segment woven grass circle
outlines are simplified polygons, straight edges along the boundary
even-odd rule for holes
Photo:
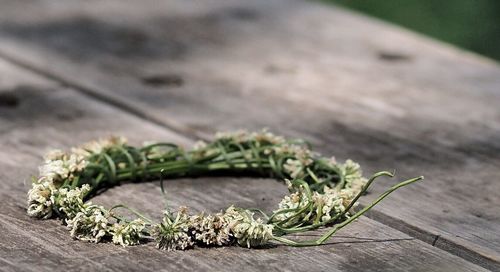
[[[378,172],[368,179],[363,177],[360,166],[351,160],[341,163],[313,152],[308,144],[301,140],[292,140],[264,131],[253,133],[239,131],[230,133],[217,133],[214,140],[208,143],[198,141],[189,152],[172,143],[156,143],[138,147],[128,145],[125,139],[117,137],[90,142],[74,148],[69,152],[55,150],[46,155],[44,163],[40,167],[38,176],[33,178],[32,188],[28,191],[28,205],[27,212],[30,216],[42,219],[59,218],[66,224],[72,237],[79,240],[94,242],[109,241],[122,246],[136,245],[146,240],[155,240],[158,248],[166,250],[185,250],[197,245],[210,246],[223,246],[238,245],[248,247],[259,247],[275,242],[293,246],[310,246],[322,244],[339,230],[352,222],[395,190],[422,179],[418,177],[406,180],[391,187],[373,202],[356,212],[355,205],[375,179],[381,176],[393,176],[389,171]],[[224,210],[213,214],[207,213],[191,214],[185,206],[173,212],[166,206],[161,222],[155,222],[124,203],[110,208],[92,204],[89,200],[101,190],[116,186],[123,182],[137,182],[179,177],[202,176],[211,173],[221,173],[239,176],[250,174],[276,178],[286,183],[290,193],[284,197],[271,214],[267,214],[261,210],[231,206]],[[323,227],[330,228],[321,238],[311,241],[294,241],[287,238],[288,234],[305,232]],[[120,214],[121,209],[127,209],[136,218],[128,218]],[[162,181],[160,190],[165,194]]]

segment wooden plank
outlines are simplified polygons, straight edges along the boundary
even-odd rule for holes
[[[43,152],[49,148],[66,148],[82,141],[111,134],[126,135],[134,144],[149,139],[158,139],[187,144],[193,143],[184,137],[115,108],[82,95],[71,89],[22,70],[0,59],[0,98],[4,102],[6,97],[15,102],[0,106],[0,204],[0,262],[4,271],[66,271],[70,270],[131,271],[211,270],[232,271],[236,268],[242,271],[268,270],[273,271],[356,271],[369,269],[375,271],[412,271],[416,270],[455,271],[486,271],[480,267],[368,218],[363,217],[351,227],[344,230],[328,245],[318,247],[298,248],[280,246],[257,250],[235,247],[207,249],[198,249],[182,252],[163,252],[155,249],[153,243],[134,247],[122,248],[108,243],[94,244],[72,240],[64,227],[57,220],[37,220],[27,217],[25,209],[25,195],[29,187],[29,174],[35,173]],[[206,178],[169,180],[167,184],[173,205],[186,204],[197,210],[206,209],[216,211],[232,203],[244,206],[256,206],[268,209],[286,193],[285,186],[272,180],[249,178],[213,178]],[[161,216],[158,205],[162,200],[158,182],[142,184],[128,184],[111,189],[95,198],[95,202],[107,205],[117,204],[122,199],[126,198],[130,205],[155,217]]]
[[[500,72],[498,65],[474,55],[450,48],[396,28],[340,10],[300,1],[211,1],[202,4],[179,1],[150,4],[107,0],[104,4],[66,3],[55,8],[47,8],[43,3],[27,4],[8,1],[8,13],[2,14],[0,47],[6,56],[65,82],[110,103],[189,135],[204,136],[221,129],[269,127],[274,131],[311,140],[324,154],[333,153],[340,159],[351,157],[366,166],[367,172],[383,169],[397,169],[400,176],[427,175],[427,182],[411,187],[411,195],[401,193],[378,207],[372,217],[390,224],[423,240],[490,268],[499,266],[500,239],[497,234],[500,221],[496,207],[500,204],[496,194],[499,190],[498,155],[499,110],[496,105],[499,100]],[[368,200],[391,182],[385,181],[375,188]]]

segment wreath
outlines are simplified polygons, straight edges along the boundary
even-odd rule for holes
[[[28,193],[28,215],[39,219],[60,218],[75,239],[92,242],[109,241],[122,246],[136,245],[144,241],[155,239],[158,248],[166,250],[183,250],[198,246],[222,246],[237,245],[249,247],[261,247],[273,241],[292,246],[309,246],[322,244],[339,230],[352,222],[397,189],[423,179],[418,177],[401,182],[391,187],[372,203],[355,212],[356,203],[376,178],[383,176],[393,177],[392,173],[386,171],[378,172],[368,179],[363,177],[359,164],[349,160],[340,164],[333,158],[325,158],[311,151],[309,144],[301,140],[289,140],[264,130],[256,133],[241,131],[229,133],[217,133],[211,143],[197,142],[189,152],[172,143],[155,143],[137,147],[128,145],[124,138],[116,137],[94,141],[72,149],[70,153],[54,149],[45,156],[45,162],[39,168],[39,176],[32,178],[32,187]],[[88,200],[105,189],[127,182],[151,181],[160,179],[161,191],[165,196],[163,178],[201,176],[211,173],[228,173],[236,175],[251,174],[276,178],[287,183],[289,192],[270,215],[258,209],[249,209],[232,206],[223,211],[212,214],[207,213],[191,214],[185,206],[173,212],[167,207],[161,222],[155,222],[133,209],[121,204],[108,209],[100,205],[93,204]],[[286,235],[314,230],[323,227],[330,228],[321,238],[311,241],[296,241],[286,238]],[[127,209],[136,219],[131,219],[119,214],[118,209]]]

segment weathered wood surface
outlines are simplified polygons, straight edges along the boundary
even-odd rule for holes
[[[56,82],[45,79],[0,60],[0,162],[0,271],[121,271],[125,270],[156,271],[182,270],[253,271],[259,270],[274,271],[363,271],[485,271],[481,267],[411,237],[401,232],[365,217],[343,231],[327,245],[313,248],[295,248],[279,246],[258,250],[250,250],[238,247],[207,249],[198,249],[182,252],[163,252],[156,249],[152,243],[136,247],[122,248],[108,243],[93,244],[72,240],[67,230],[57,220],[37,220],[27,217],[25,210],[25,199],[29,184],[29,174],[35,173],[44,151],[50,148],[66,148],[80,142],[112,134],[126,135],[134,144],[151,139],[160,139],[188,145],[192,142],[183,136],[138,118],[117,108],[94,100]],[[269,210],[286,192],[285,186],[273,180],[249,178],[214,178],[206,178],[169,180],[167,184],[172,205],[186,204],[197,210],[217,211],[233,203],[248,207],[256,206]],[[124,199],[132,206],[155,218],[161,215],[162,197],[157,183],[127,184],[111,189],[95,198],[94,202],[110,206]]]
[[[372,217],[479,264],[498,268],[500,259],[499,177],[500,69],[497,64],[465,52],[441,45],[397,28],[310,1],[273,1],[206,1],[202,3],[183,1],[145,2],[104,1],[97,5],[93,2],[66,2],[62,3],[5,1],[1,14],[0,48],[5,56],[72,85],[105,101],[188,135],[205,137],[216,130],[241,128],[258,129],[264,126],[291,136],[308,138],[325,154],[335,154],[339,159],[352,158],[361,162],[368,172],[383,169],[397,169],[400,178],[424,174],[426,181],[394,196],[377,208]],[[368,200],[394,181],[384,181],[374,189]]]
[[[148,4],[108,0],[104,4],[66,3],[53,6],[47,4],[6,1],[1,12],[0,47],[6,56],[75,85],[99,98],[187,134],[206,136],[219,129],[258,128],[265,126],[288,135],[308,138],[325,154],[333,153],[340,159],[351,157],[363,163],[368,172],[388,168],[398,169],[400,176],[427,175],[427,182],[409,189],[412,194],[398,193],[379,207],[372,217],[487,267],[498,267],[499,254],[498,215],[498,143],[500,70],[496,64],[371,20],[320,5],[298,1],[209,1],[196,4],[184,1]],[[372,197],[391,181],[386,181],[373,189]]]

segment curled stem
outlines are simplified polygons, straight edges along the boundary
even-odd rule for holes
[[[339,230],[348,225],[375,206],[386,197],[393,192],[400,188],[424,179],[423,175],[419,177],[413,178],[399,183],[391,187],[383,193],[374,201],[370,204],[350,217],[346,220],[340,223],[333,226],[331,230],[326,233],[320,238],[316,240],[303,241],[299,241],[299,242],[287,239],[283,237],[273,237],[273,239],[283,243],[287,245],[299,247],[304,246],[309,246],[320,245],[324,243],[331,237]],[[385,173],[380,175],[387,175],[388,172]]]

